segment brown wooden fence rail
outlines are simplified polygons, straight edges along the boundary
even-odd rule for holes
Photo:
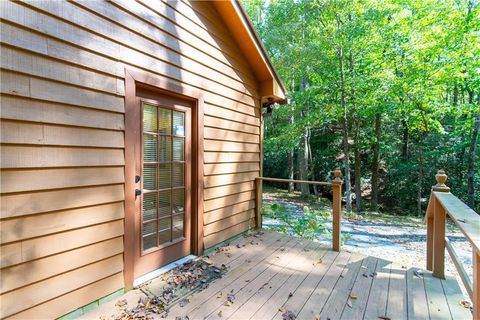
[[[437,185],[433,186],[425,218],[427,226],[427,270],[433,271],[433,276],[438,278],[445,279],[444,269],[445,257],[445,248],[448,251],[460,276],[463,283],[472,301],[473,307],[473,319],[480,320],[480,233],[480,217],[478,214],[450,192],[450,188],[445,185],[447,176],[443,170],[439,170],[436,176]],[[451,218],[472,245],[473,257],[473,283],[458,258],[452,246],[449,241],[445,236],[445,226],[447,214]]]
[[[255,181],[256,197],[256,212],[255,210],[256,224],[257,228],[262,228],[262,218],[261,214],[262,206],[262,182],[267,181],[285,183],[303,183],[315,185],[329,186],[332,187],[333,194],[332,207],[332,215],[333,219],[332,226],[332,246],[333,250],[339,252],[341,248],[341,219],[342,215],[341,198],[342,186],[341,173],[340,169],[335,169],[334,174],[335,178],[330,182],[295,180],[263,177],[257,177]]]

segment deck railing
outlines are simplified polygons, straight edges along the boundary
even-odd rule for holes
[[[332,187],[332,192],[333,196],[332,203],[332,215],[333,219],[332,224],[332,246],[333,250],[339,252],[341,249],[341,219],[342,215],[341,198],[342,186],[341,173],[340,169],[334,169],[334,178],[331,182],[309,181],[285,179],[262,177],[255,178],[256,202],[256,208],[255,215],[257,228],[262,228],[262,217],[261,213],[262,207],[262,182],[267,181],[285,183],[299,183]]]
[[[425,218],[427,226],[427,270],[433,271],[433,276],[438,278],[445,279],[445,250],[446,248],[472,301],[473,307],[473,319],[480,320],[480,247],[480,217],[478,214],[450,192],[450,188],[445,185],[447,176],[443,170],[439,170],[435,177],[437,183],[432,189]],[[446,220],[447,214],[464,235],[470,243],[472,247],[473,269],[473,284],[448,239],[445,235]]]

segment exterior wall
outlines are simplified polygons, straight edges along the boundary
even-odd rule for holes
[[[18,318],[57,317],[109,294],[123,287],[124,177],[124,68],[137,69],[186,86],[203,90],[205,102],[204,155],[204,231],[206,248],[254,226],[254,178],[260,174],[260,132],[258,84],[210,3],[164,2],[116,0],[112,2],[88,1],[67,2],[63,1],[0,2],[1,56],[1,206],[0,229],[1,251],[0,313],[4,318],[13,315]]]

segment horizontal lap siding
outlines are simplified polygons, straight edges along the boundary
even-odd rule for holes
[[[0,2],[1,62],[0,68],[1,86],[1,181],[0,252],[2,315],[28,319],[42,317],[55,318],[102,297],[124,286],[123,281],[124,186],[125,68],[145,72],[151,76],[202,91],[205,102],[204,205],[205,247],[209,247],[253,226],[254,194],[254,179],[260,172],[260,113],[257,80],[210,4],[194,5],[182,2],[114,0],[110,2],[90,1],[68,2],[53,1]]]

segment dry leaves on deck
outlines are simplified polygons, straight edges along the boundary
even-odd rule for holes
[[[143,320],[151,319],[153,314],[159,314],[163,316],[167,316],[169,307],[178,301],[179,307],[185,307],[190,301],[187,297],[192,293],[207,288],[210,282],[221,277],[226,272],[227,268],[224,264],[219,268],[202,259],[198,259],[185,263],[174,268],[157,279],[140,287],[140,290],[148,296],[140,298],[136,306],[132,308],[128,308],[127,302],[122,300],[117,302],[116,306],[120,308],[122,312],[114,319],[116,320],[145,319]],[[184,317],[183,319],[189,319]]]
[[[152,319],[152,314],[160,314],[165,312],[165,304],[157,298],[153,297],[154,298],[141,297],[138,302],[137,306],[133,308],[128,308],[127,300],[119,300],[115,305],[121,309],[120,314],[116,315],[114,319],[117,320],[134,320],[132,319],[145,320]]]
[[[282,307],[278,309],[282,314],[282,320],[294,320],[296,319],[296,315],[291,311],[286,309],[285,307]]]

